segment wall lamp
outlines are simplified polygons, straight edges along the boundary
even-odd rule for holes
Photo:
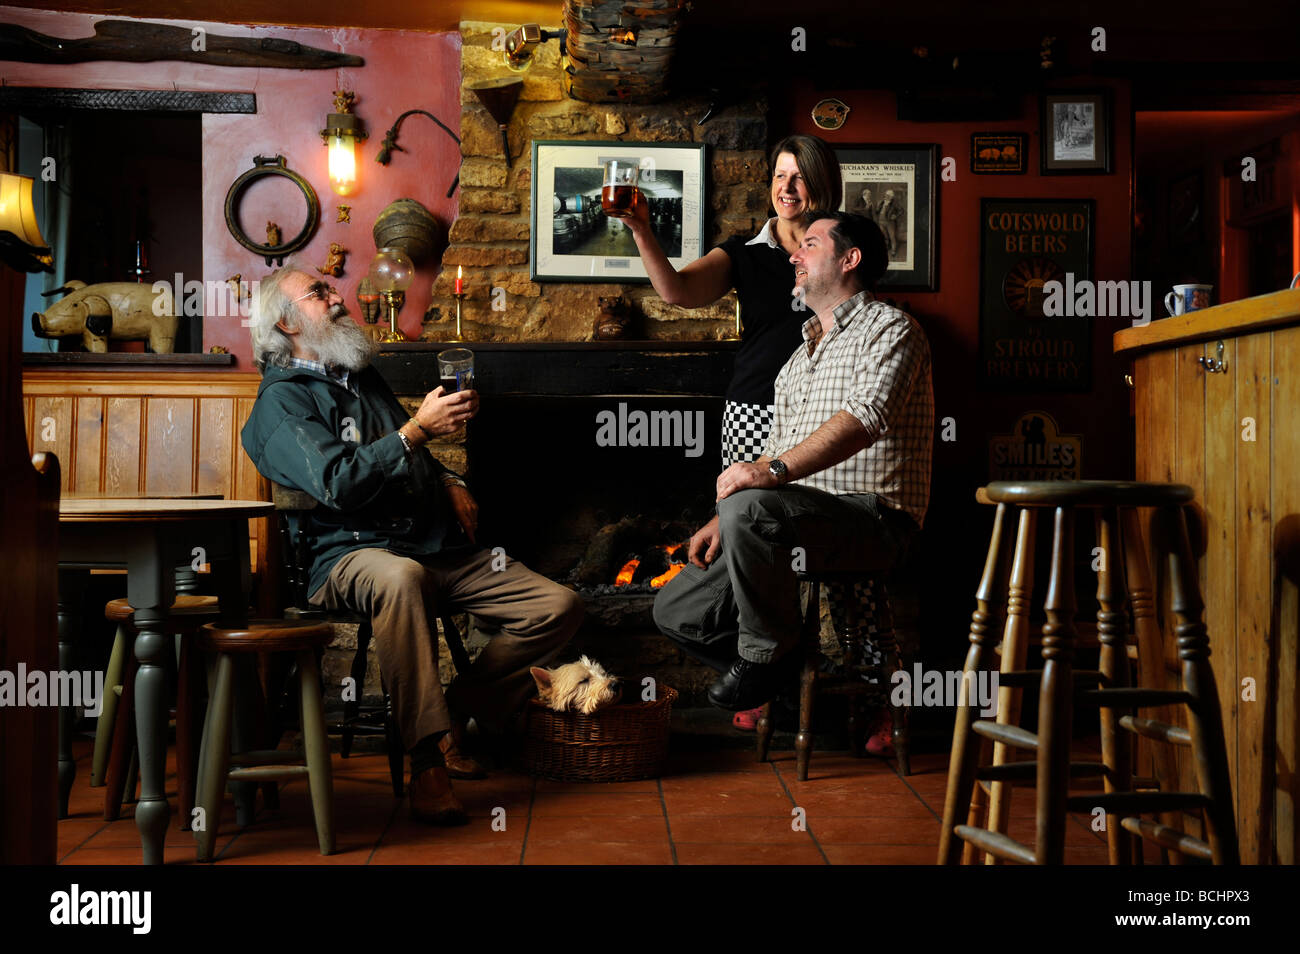
[[[567,35],[565,30],[544,30],[536,23],[525,23],[506,36],[504,58],[506,66],[515,72],[522,72],[532,65],[534,49],[543,42],[552,39],[562,39]]]
[[[341,196],[349,196],[356,192],[357,178],[355,143],[367,138],[364,122],[352,113],[356,95],[350,91],[334,91],[334,112],[327,115],[326,128],[320,132],[328,148],[328,170],[331,187],[335,193]]]
[[[53,261],[51,252],[40,232],[33,201],[33,178],[10,173],[0,173],[0,261],[21,272],[53,271]]]

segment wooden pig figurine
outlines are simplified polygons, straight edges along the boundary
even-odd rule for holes
[[[106,353],[108,340],[146,340],[154,354],[173,353],[178,320],[171,288],[164,281],[152,285],[130,282],[115,282],[90,285],[71,279],[61,288],[45,294],[50,295],[66,293],[65,297],[53,303],[43,312],[34,312],[31,317],[33,332],[41,338],[60,338],[80,335],[87,352]]]

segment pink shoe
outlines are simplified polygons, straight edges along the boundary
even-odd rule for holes
[[[872,756],[887,758],[893,758],[896,754],[892,742],[892,720],[888,710],[883,710],[877,717],[870,730],[865,746],[866,753]]]
[[[756,731],[757,724],[761,715],[761,707],[745,710],[736,712],[733,716],[733,726],[744,731]]]

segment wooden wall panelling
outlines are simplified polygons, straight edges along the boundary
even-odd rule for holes
[[[1270,492],[1272,437],[1274,431],[1268,382],[1271,369],[1271,334],[1264,333],[1234,338],[1235,367],[1230,364],[1227,373],[1236,390],[1236,523],[1235,662],[1236,679],[1234,685],[1220,687],[1221,696],[1231,693],[1237,707],[1235,734],[1237,769],[1235,792],[1242,862],[1268,862],[1272,809],[1272,790],[1265,788],[1265,776],[1273,774],[1264,764],[1263,753],[1272,747],[1265,742],[1271,734],[1265,720],[1272,660],[1268,645],[1271,606],[1272,556],[1272,518]],[[1218,639],[1217,654],[1222,656],[1232,649],[1229,634],[1223,632]],[[1244,698],[1244,679],[1254,680],[1254,702]],[[1252,435],[1246,419],[1254,419],[1254,441],[1245,440]],[[1233,723],[1225,721],[1225,734],[1233,735]]]
[[[35,370],[23,375],[28,442],[33,451],[52,450],[61,458],[65,494],[81,496],[130,496],[217,493],[229,498],[269,499],[269,491],[242,449],[238,435],[253,405],[260,378],[256,373],[126,371],[61,371]],[[254,567],[262,567],[264,521],[250,522],[250,549]],[[46,416],[55,421],[51,440],[42,440],[40,424]]]
[[[236,465],[236,453],[240,450],[233,438],[233,416],[235,412],[235,400],[230,398],[208,398],[199,402],[198,425],[196,493],[222,493],[232,486],[232,472]]]
[[[74,456],[75,470],[72,475],[71,486],[79,496],[96,496],[102,493],[105,443],[103,431],[104,415],[104,399],[96,396],[75,397],[75,431],[73,437],[75,445]]]
[[[142,423],[142,408],[140,400],[134,397],[105,397],[106,421],[103,429],[104,439],[104,478],[101,489],[104,496],[119,496],[126,497],[143,495],[142,467],[143,443],[140,439]]]
[[[1176,354],[1172,351],[1159,351],[1143,355],[1134,361],[1134,384],[1136,444],[1139,449],[1136,460],[1137,478],[1142,481],[1173,482],[1174,476],[1176,407],[1173,415],[1168,412],[1165,396],[1174,392],[1176,385]],[[1159,585],[1164,577],[1164,567],[1155,560],[1150,527],[1151,513],[1150,508],[1144,508],[1140,517],[1158,621],[1168,621],[1167,607],[1162,607],[1161,599],[1166,590]],[[1154,743],[1144,738],[1138,738],[1139,774],[1154,776],[1154,769],[1151,754]],[[1163,645],[1166,660],[1171,658],[1170,631],[1167,626],[1162,631],[1164,636]],[[1177,681],[1166,664],[1166,688],[1177,688]]]
[[[194,429],[195,402],[192,398],[149,398],[144,403],[147,417],[145,496],[181,495],[194,493],[194,464],[195,460]]]
[[[68,494],[71,489],[75,463],[72,458],[73,437],[73,400],[67,396],[48,395],[39,397],[32,401],[29,422],[29,444],[32,454],[43,452],[56,454],[60,464],[61,493]]]
[[[1225,339],[1224,359],[1227,363],[1227,372],[1210,374],[1196,367],[1204,382],[1205,406],[1204,453],[1204,482],[1197,495],[1203,494],[1206,521],[1206,550],[1201,573],[1201,583],[1207,608],[1205,618],[1211,649],[1211,661],[1217,685],[1223,723],[1236,726],[1239,717],[1237,661],[1234,646],[1236,627],[1237,547],[1236,466],[1241,439],[1240,414],[1237,409],[1235,380],[1238,374],[1238,339]],[[1239,759],[1235,732],[1225,732],[1233,795],[1240,819],[1238,763]],[[1217,357],[1217,341],[1180,350],[1197,350],[1209,357]]]
[[[1273,688],[1269,698],[1269,717],[1273,721],[1276,750],[1273,778],[1275,862],[1295,866],[1300,855],[1296,824],[1297,801],[1300,797],[1300,743],[1296,729],[1296,713],[1300,708],[1297,674],[1300,669],[1300,482],[1295,477],[1300,454],[1300,326],[1273,332],[1271,393],[1273,409],[1271,471],[1273,534],[1270,550],[1274,557],[1274,595],[1272,601]]]

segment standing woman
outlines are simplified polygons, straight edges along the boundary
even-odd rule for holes
[[[624,219],[632,231],[654,289],[666,303],[694,309],[714,303],[734,287],[740,302],[743,333],[726,399],[722,429],[722,469],[736,462],[751,462],[761,456],[772,419],[775,377],[802,340],[801,327],[812,314],[793,298],[794,272],[790,259],[803,238],[807,212],[837,210],[841,204],[842,188],[838,161],[829,145],[815,136],[791,135],[778,142],[771,152],[770,202],[775,212],[755,237],[734,236],[679,271],[670,263],[651,230],[647,202],[640,192],[632,215]]]

